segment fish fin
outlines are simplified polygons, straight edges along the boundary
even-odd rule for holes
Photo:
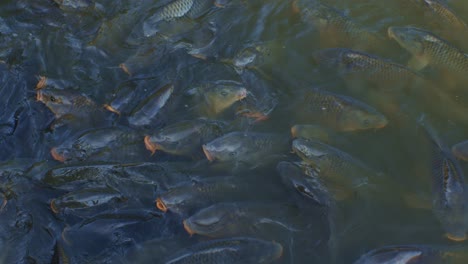
[[[429,64],[429,60],[426,57],[422,56],[413,56],[408,62],[408,67],[416,71],[419,71],[423,69]]]
[[[431,210],[432,208],[432,204],[429,197],[425,197],[414,193],[407,193],[409,194],[404,194],[403,197],[405,203],[408,207],[418,209],[424,209]]]

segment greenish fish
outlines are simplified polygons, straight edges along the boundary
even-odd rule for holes
[[[377,35],[358,24],[338,10],[330,6],[323,4],[318,1],[302,0],[294,0],[292,4],[293,11],[300,14],[301,19],[306,23],[312,23],[317,28],[320,33],[320,37],[321,41],[326,41],[323,46],[331,48],[332,47],[348,47],[368,49],[374,49],[379,47],[383,44],[383,40],[378,37]]]
[[[362,102],[350,97],[316,89],[312,89],[306,92],[299,103],[298,114],[299,118],[305,121],[314,121],[329,126],[335,130],[344,131],[350,131],[372,129],[377,129],[385,127],[388,123],[388,121],[386,117],[374,108]]]
[[[97,107],[95,103],[90,98],[85,95],[73,91],[67,90],[63,90],[50,88],[46,88],[37,90],[36,99],[41,102],[45,104],[54,114],[56,118],[60,118],[69,115],[75,115],[82,116],[89,115],[92,111],[96,111]]]
[[[431,21],[436,21],[445,25],[453,30],[466,33],[468,31],[468,27],[466,23],[458,16],[455,13],[447,4],[444,0],[410,0],[415,4],[422,9],[428,13],[432,14]]]
[[[151,95],[145,100],[133,111],[128,119],[130,125],[135,126],[145,126],[149,125],[154,122],[161,110],[165,106],[172,96],[174,91],[174,86],[170,85],[166,85],[155,92]]]
[[[441,70],[443,70],[466,77],[466,73],[468,72],[468,55],[450,43],[430,32],[425,30],[413,27],[388,27],[388,33],[389,37],[395,40],[405,49],[413,55],[412,59],[409,61],[408,66],[416,70],[420,70],[430,65]]]

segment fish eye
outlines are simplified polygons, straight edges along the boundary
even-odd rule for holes
[[[370,125],[370,121],[367,119],[366,118],[363,122],[363,125],[368,126]]]
[[[226,96],[229,94],[225,91],[223,91],[222,90],[221,95],[225,97]]]
[[[50,99],[53,103],[54,102],[56,101],[56,98],[53,96],[51,96]]]
[[[228,154],[231,156],[235,156],[237,153],[234,151],[233,151]]]

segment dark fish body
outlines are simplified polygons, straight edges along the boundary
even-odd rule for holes
[[[165,212],[169,210],[180,214],[184,214],[188,212],[208,206],[213,203],[243,199],[245,199],[246,194],[243,192],[248,188],[248,184],[237,181],[230,177],[216,177],[216,179],[205,180],[192,183],[192,182],[179,186],[174,187],[163,193],[157,198],[156,203],[157,208]]]
[[[462,51],[445,40],[428,31],[413,27],[389,27],[388,32],[389,37],[394,39],[405,49],[413,55],[412,59],[409,63],[410,67],[418,70],[430,65],[439,69],[448,71],[451,73],[460,75],[466,78],[466,74],[468,71],[468,56]]]
[[[280,154],[286,149],[287,143],[287,139],[275,134],[250,132],[231,132],[208,143],[202,146],[208,160],[213,161],[215,160],[229,162],[241,162],[253,165],[266,157]]]
[[[89,131],[79,136],[77,139],[63,143],[63,144],[52,149],[51,152],[52,157],[57,160],[62,162],[79,161],[85,160],[103,151],[115,149],[128,145],[138,143],[140,138],[137,132],[131,130],[118,128],[103,128],[105,129],[100,129]]]
[[[133,111],[128,119],[130,125],[138,127],[141,126],[145,126],[149,125],[154,122],[161,110],[171,98],[173,94],[174,90],[174,86],[168,85],[159,89],[145,100]]]
[[[302,20],[307,23],[311,23],[318,28],[322,39],[326,39],[329,43],[326,44],[327,47],[354,47],[352,48],[363,47],[368,49],[379,47],[383,42],[373,33],[367,30],[353,21],[352,19],[346,16],[340,11],[334,8],[316,1],[302,0],[295,0],[293,3],[293,10],[299,12]]]
[[[455,241],[464,241],[466,238],[466,233],[468,229],[468,207],[467,192],[463,172],[458,162],[453,156],[449,149],[443,144],[430,124],[423,120],[418,121],[424,128],[428,135],[431,145],[431,174],[433,183],[432,187],[433,191],[432,209],[436,217],[440,222],[445,230],[448,238]]]
[[[319,122],[339,131],[349,131],[382,128],[386,126],[388,122],[387,118],[382,114],[372,107],[351,97],[335,94],[330,92],[314,89],[313,90],[307,91],[300,102],[298,110],[300,115],[304,115],[303,119]]]
[[[103,187],[101,188],[95,188],[85,189],[77,191],[71,192],[61,197],[52,200],[50,205],[53,212],[58,213],[67,208],[70,209],[85,209],[106,204],[111,202],[115,200],[124,200],[124,197],[117,191],[111,188],[107,187]]]
[[[258,203],[218,203],[211,206],[204,208],[183,221],[185,230],[190,234],[197,234],[210,237],[225,237],[242,234],[251,234],[257,232],[255,229],[263,224],[274,225],[286,230],[297,230],[297,221],[300,217],[300,212],[297,208],[285,205]]]
[[[291,127],[291,134],[292,138],[293,138],[316,139],[324,142],[328,142],[329,141],[331,132],[325,128],[319,125],[295,125]]]
[[[221,123],[204,119],[192,120],[182,121],[165,127],[155,134],[145,137],[144,141],[147,149],[153,153],[158,150],[176,155],[192,155],[202,151],[202,145],[222,135],[223,127]]]
[[[464,263],[462,258],[463,254],[462,250],[458,252],[456,249],[443,248],[426,245],[393,245],[379,248],[370,251],[361,256],[354,264],[387,264],[391,263],[408,264],[421,264],[460,263]]]
[[[450,9],[446,2],[442,0],[412,0],[411,2],[415,3],[417,6],[431,14],[432,14],[431,19],[441,23],[451,29],[454,30],[467,33],[468,31],[468,27],[464,21],[454,13],[453,9]]]
[[[252,238],[242,237],[236,237],[234,238],[215,240],[204,242],[178,252],[172,257],[168,258],[164,263],[169,264],[194,264],[198,263],[213,264],[217,263],[234,264],[247,264],[270,263],[281,256],[283,249],[281,245],[275,242],[270,242]]]
[[[54,113],[56,118],[60,118],[66,115],[76,115],[82,117],[90,114],[93,112],[97,111],[97,107],[95,103],[88,97],[82,94],[75,92],[67,90],[63,90],[48,88],[44,89],[37,90],[37,100],[43,103]]]

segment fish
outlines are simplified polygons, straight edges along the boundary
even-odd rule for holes
[[[143,22],[143,32],[146,37],[150,37],[158,32],[157,28],[157,24],[162,21],[170,21],[184,17],[187,17],[191,19],[195,19],[201,17],[210,10],[210,8],[215,6],[215,0],[175,0],[163,6],[157,8],[152,15]]]
[[[463,141],[456,144],[451,148],[452,152],[452,154],[457,158],[466,161],[468,161],[468,141]]]
[[[148,150],[153,154],[158,150],[175,155],[195,155],[197,151],[201,152],[201,146],[206,143],[222,135],[224,128],[222,123],[205,119],[195,119],[193,120],[189,120],[181,121],[165,127],[155,134],[144,136],[144,142],[147,150]]]
[[[331,207],[334,202],[333,198],[324,184],[317,178],[308,177],[304,173],[302,169],[298,166],[290,162],[281,161],[277,164],[276,168],[281,177],[283,184],[289,189],[300,196],[304,200],[314,206],[325,208]]]
[[[205,207],[217,202],[224,202],[245,200],[249,198],[254,198],[258,199],[262,196],[261,193],[256,192],[254,197],[245,192],[245,191],[249,189],[250,184],[248,182],[236,180],[232,177],[217,177],[214,179],[205,179],[181,184],[172,188],[160,194],[156,200],[156,207],[163,212],[171,211],[183,215]]]
[[[366,165],[366,164],[347,153],[317,140],[294,139],[292,143],[292,151],[299,156],[303,161],[306,164],[313,167],[321,178],[325,180],[328,179],[343,186],[353,188],[369,185],[371,179],[377,177],[378,173]]]
[[[445,1],[441,0],[411,0],[410,2],[414,3],[418,7],[430,14],[428,19],[432,22],[440,23],[448,29],[454,30],[459,33],[468,32],[468,27],[466,23],[451,9]]]
[[[319,1],[301,0],[294,0],[292,3],[292,8],[293,12],[299,14],[301,20],[305,23],[314,25],[320,33],[321,46],[326,48],[339,47],[345,47],[369,50],[373,50],[382,46],[384,42],[379,36],[353,21],[350,17],[346,16],[343,12],[325,4],[320,3]]]
[[[238,235],[249,235],[258,233],[262,225],[271,225],[276,226],[285,231],[298,231],[301,226],[301,214],[297,207],[286,205],[282,205],[266,203],[250,202],[244,202],[242,203],[218,203],[202,209],[183,221],[183,225],[188,234],[192,235],[196,234],[213,238],[226,237]]]
[[[400,92],[406,90],[410,89],[413,84],[417,84],[422,85],[426,83],[422,75],[403,65],[395,63],[387,59],[382,58],[378,56],[364,52],[346,48],[330,48],[317,51],[313,53],[314,60],[322,67],[337,72],[346,79],[357,80],[365,80],[377,87]]]
[[[108,150],[112,150],[114,151],[121,147],[131,145],[137,143],[139,138],[139,133],[130,129],[122,128],[117,128],[111,127],[113,128],[94,129],[96,130],[87,131],[79,136],[75,139],[69,140],[58,146],[52,148],[50,152],[52,157],[56,160],[62,162],[83,161],[91,158],[94,156],[98,155],[102,152]],[[129,153],[123,153],[124,155]]]
[[[116,190],[112,188],[108,187],[98,187],[96,188],[83,189],[67,193],[65,195],[51,200],[50,205],[51,210],[56,214],[61,212],[66,209],[76,210],[92,208],[98,206],[104,205],[110,203],[114,201],[123,201],[127,199]]]
[[[362,255],[359,259],[354,262],[354,264],[385,264],[389,263],[414,264],[420,263],[423,264],[452,263],[463,263],[463,257],[466,257],[466,253],[459,249],[428,245],[389,245],[372,250]]]
[[[250,165],[254,165],[268,157],[272,157],[275,155],[279,155],[287,149],[287,139],[275,134],[252,132],[239,132],[235,131],[224,135],[202,146],[204,152],[208,161],[214,161],[244,163]]]
[[[168,264],[199,263],[213,264],[218,263],[232,264],[237,263],[253,264],[262,263],[270,263],[282,256],[283,250],[282,245],[276,242],[271,242],[254,238],[242,237],[233,237],[233,238],[214,240],[203,242],[182,250],[167,258],[164,263]]]
[[[408,66],[413,69],[419,71],[430,65],[440,70],[466,77],[466,73],[468,72],[468,55],[461,50],[450,43],[429,31],[423,29],[407,26],[409,27],[388,27],[388,36],[393,39],[413,56],[408,63]]]
[[[161,111],[166,105],[171,98],[174,92],[174,85],[167,85],[158,89],[151,95],[147,99],[142,102],[133,110],[128,119],[129,124],[136,127],[147,126],[153,123],[158,115]]]
[[[438,136],[435,130],[426,116],[423,116],[417,121],[426,133],[430,142],[431,152],[430,164],[432,183],[432,209],[435,216],[438,219],[446,233],[446,237],[451,240],[458,242],[466,240],[466,233],[468,229],[468,198],[463,172],[458,162],[452,154],[450,150],[441,140]]]
[[[97,112],[98,108],[94,101],[87,96],[83,94],[69,90],[63,90],[51,88],[47,88],[45,89],[38,89],[36,92],[36,97],[37,101],[41,102],[54,114],[56,119],[58,119],[68,115],[86,116],[91,114],[93,112]]]
[[[235,103],[247,97],[248,90],[240,83],[232,81],[217,81],[219,82],[209,83],[193,88],[188,91],[188,94],[193,95],[195,99],[198,111],[204,116],[211,117],[215,117],[227,109]]]
[[[296,112],[300,121],[315,121],[328,126],[338,131],[351,131],[371,129],[379,129],[385,127],[389,121],[384,115],[372,107],[358,100],[348,96],[341,95],[326,91],[317,89],[311,89],[304,94],[296,106],[297,108]]]

